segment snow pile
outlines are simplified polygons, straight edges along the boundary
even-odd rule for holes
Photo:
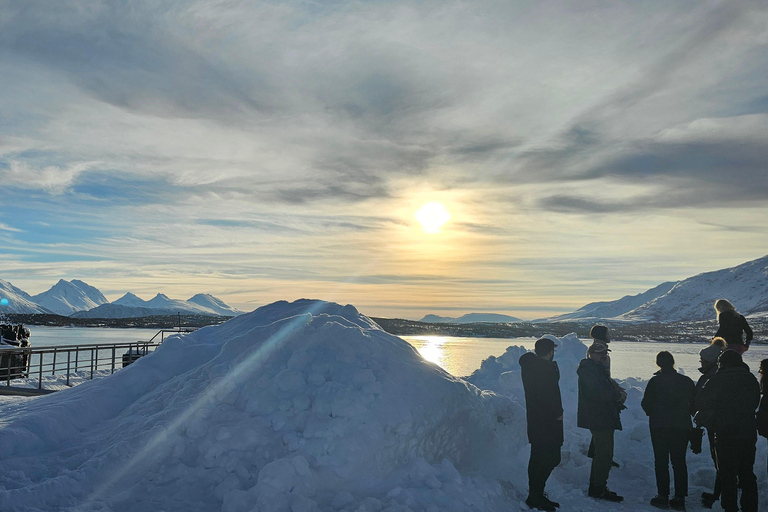
[[[352,307],[314,301],[279,302],[219,325],[167,340],[157,351],[106,379],[28,402],[26,407],[7,408],[0,422],[0,457],[6,470],[0,475],[0,510],[27,510],[75,507],[79,510],[157,510],[292,511],[349,510],[353,511],[472,510],[501,507],[509,499],[496,478],[515,472],[514,458],[524,445],[524,411],[518,402],[478,389],[423,360],[407,342],[386,333]]]

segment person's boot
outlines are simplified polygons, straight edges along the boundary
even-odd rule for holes
[[[670,504],[668,497],[664,495],[658,495],[650,500],[650,505],[660,509],[668,509]]]
[[[716,496],[714,493],[702,492],[701,496],[701,500],[702,504],[705,508],[711,509],[716,501],[717,502],[719,500],[719,496]]]
[[[539,496],[529,495],[525,502],[531,509],[541,510],[547,512],[555,512],[556,510],[555,506],[549,504],[548,500],[546,500],[543,496]]]
[[[599,487],[590,485],[588,496],[593,498],[600,499],[613,502],[619,502],[623,501],[623,497],[614,492],[609,490],[607,486]]]
[[[673,510],[680,511],[686,511],[685,502],[685,496],[675,496],[669,500],[669,508]]]
[[[543,499],[552,506],[556,508],[559,508],[560,506],[561,505],[557,502],[550,500],[546,492],[544,493],[543,494]]]

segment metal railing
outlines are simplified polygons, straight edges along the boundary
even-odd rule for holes
[[[135,361],[155,349],[163,342],[166,333],[176,334],[193,332],[195,328],[183,328],[161,330],[148,341],[142,341],[118,343],[104,343],[20,348],[10,347],[0,348],[0,382],[5,381],[6,386],[10,386],[13,379],[38,379],[38,389],[42,389],[44,376],[66,375],[66,385],[70,387],[70,376],[79,372],[85,372],[88,379],[93,379],[95,374],[104,370],[109,370],[111,374]]]

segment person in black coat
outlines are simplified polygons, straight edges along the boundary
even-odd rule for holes
[[[763,437],[768,437],[768,359],[763,359],[760,364],[759,372],[760,376],[760,383],[761,397],[759,406],[756,417],[756,423],[758,434]]]
[[[710,345],[699,352],[701,365],[699,371],[703,374],[699,378],[696,384],[696,397],[698,398],[700,392],[703,387],[716,372],[718,368],[717,363],[719,356],[726,347],[726,341],[722,338],[716,337],[711,340]],[[716,470],[714,488],[712,493],[702,492],[701,497],[703,506],[707,508],[712,508],[713,504],[720,499],[721,487],[717,466],[714,431],[708,427],[707,434],[709,444],[710,454]],[[694,404],[693,414],[697,414],[697,408]]]
[[[727,348],[735,350],[742,354],[748,349],[753,337],[753,333],[744,316],[738,313],[733,305],[727,299],[720,299],[715,302],[714,306],[718,316],[719,328],[714,336],[724,338],[727,344]]]
[[[656,362],[660,369],[648,382],[641,404],[643,409],[649,417],[649,424],[653,449],[658,495],[650,501],[651,505],[661,508],[671,508],[675,510],[685,510],[685,498],[688,493],[688,479],[686,459],[686,451],[692,426],[691,413],[694,406],[695,386],[690,378],[677,372],[674,367],[674,357],[667,350],[657,353]],[[670,488],[669,465],[670,459],[673,467],[675,495],[669,500]]]
[[[529,493],[526,503],[529,507],[547,511],[553,511],[560,505],[548,499],[544,491],[547,480],[553,470],[561,462],[561,449],[563,442],[563,410],[559,382],[560,375],[557,363],[553,361],[556,344],[552,338],[545,336],[535,342],[535,353],[525,353],[519,360],[526,402],[527,424],[528,439],[531,445],[531,454],[528,467]]]
[[[594,453],[590,474],[589,497],[619,502],[624,498],[607,488],[607,480],[612,466],[614,446],[614,431],[622,429],[620,415],[626,395],[609,376],[607,349],[606,344],[592,343],[587,352],[587,357],[581,361],[577,370],[578,376],[578,397],[577,426],[591,430]]]
[[[760,403],[760,386],[747,365],[743,363],[741,355],[736,350],[725,350],[719,357],[717,371],[702,388],[697,398],[697,422],[714,431],[715,437],[715,449],[720,480],[722,485],[721,503],[725,512],[735,512],[739,510],[737,499],[739,486],[741,490],[741,512],[758,512],[758,496],[756,478],[753,470],[757,437],[755,411]]]

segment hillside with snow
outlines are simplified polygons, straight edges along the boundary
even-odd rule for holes
[[[725,298],[732,302],[741,313],[747,315],[753,314],[764,315],[768,310],[768,256],[760,258],[731,268],[700,274],[679,282],[666,293],[620,316],[620,319],[635,321],[649,321],[668,322],[686,320],[701,320],[715,318],[713,304],[717,299]]]
[[[46,314],[52,312],[34,302],[29,294],[7,281],[0,279],[0,298],[7,299],[9,303],[0,309],[0,314],[4,313],[25,314]]]
[[[61,278],[55,285],[45,292],[32,296],[32,301],[44,308],[56,314],[64,316],[69,316],[73,313],[80,311],[85,311],[90,310],[98,306],[109,302],[99,290],[82,281],[78,280],[67,281]]]
[[[732,302],[741,313],[757,317],[764,317],[768,315],[768,255],[761,258],[730,268],[704,273],[676,282],[665,282],[641,294],[623,297],[615,301],[597,302],[585,305],[575,312],[535,321],[542,322],[599,319],[610,319],[635,322],[652,322],[667,323],[671,322],[708,320],[716,318],[713,306],[716,299],[725,298]]]

